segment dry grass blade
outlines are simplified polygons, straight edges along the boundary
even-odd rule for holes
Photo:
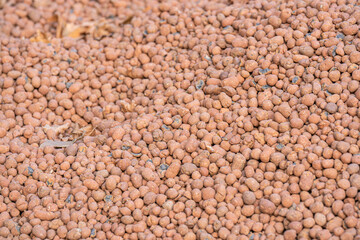
[[[127,24],[131,23],[131,21],[133,18],[133,16],[130,16],[124,20],[122,24]]]
[[[106,136],[102,135],[100,135],[95,138],[95,143],[99,145],[103,145],[106,141],[107,140]]]
[[[78,137],[73,140],[75,142],[81,139],[85,136],[89,136],[95,131],[96,127],[94,129],[93,127],[91,131],[86,131],[88,130],[84,129],[85,128],[87,127],[84,127],[82,131],[82,132],[81,136]]]
[[[31,42],[38,42],[49,43],[50,41],[51,36],[48,35],[50,34],[47,34],[41,31],[42,30],[37,30],[36,35],[31,38],[30,39]]]
[[[47,19],[47,23],[52,23],[57,22],[56,31],[56,38],[65,38],[63,37],[80,38],[86,36],[84,35],[89,35],[98,40],[115,32],[116,28],[114,24],[110,23],[108,20],[102,19],[95,21],[90,21],[84,22],[80,24],[71,23],[67,23],[65,19],[57,14]],[[48,43],[51,36],[38,30],[37,34],[30,41],[37,42],[41,41]],[[131,21],[132,17],[128,17],[125,21]]]
[[[93,133],[96,128],[96,127],[94,128],[90,125],[88,125],[84,127],[80,128],[78,124],[76,122],[76,126],[75,124],[74,130],[72,130],[72,134],[76,137],[75,138],[83,135],[84,136],[89,136]]]
[[[114,32],[115,31],[115,27],[114,25],[110,23],[105,20],[101,20],[93,25],[93,29],[92,27],[90,32],[89,30],[89,34],[93,36],[96,39],[100,39],[105,36],[107,36]]]
[[[205,142],[205,146],[207,150],[211,153],[214,153],[215,151],[211,145],[209,144],[211,143]]]
[[[68,123],[61,125],[55,125],[51,126],[49,125],[48,124],[43,127],[45,133],[50,130],[54,130],[56,134],[62,133],[67,129],[69,128],[70,124]]]
[[[53,17],[48,20],[51,22],[57,22],[56,37],[61,38],[65,37],[78,38],[82,37],[85,35],[90,35],[96,39],[100,39],[105,36],[109,35],[115,31],[115,26],[106,20],[102,19],[97,21],[91,21],[85,22],[81,24],[67,23],[65,21],[62,17],[58,15],[54,15]]]
[[[62,31],[61,36],[64,37],[78,38],[82,37],[82,35],[86,34],[89,30],[89,28],[81,25],[76,25],[72,23],[67,23],[69,24],[65,24],[65,26]]]
[[[57,26],[56,33],[56,38],[62,38],[62,32],[65,24],[63,18],[61,16],[57,15],[55,17],[58,24]]]
[[[45,142],[40,145],[40,149],[41,148],[48,146],[59,147],[59,148],[71,146],[75,141],[57,141],[49,140],[45,140]]]
[[[129,103],[125,101],[122,100],[120,103],[122,111],[125,112],[130,112],[134,111],[134,109],[136,105],[134,102]]]

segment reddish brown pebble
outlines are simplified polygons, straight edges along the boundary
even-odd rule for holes
[[[180,169],[180,167],[181,167],[179,163],[175,162],[171,164],[166,171],[165,177],[166,176],[168,178],[173,178],[179,173]]]
[[[311,189],[313,185],[314,177],[314,176],[311,172],[307,171],[306,171],[300,176],[300,180],[299,185],[302,190],[307,191]]]
[[[269,214],[273,214],[273,212],[274,212],[276,208],[274,204],[270,201],[266,199],[261,199],[259,203],[259,207],[261,212],[264,213]]]

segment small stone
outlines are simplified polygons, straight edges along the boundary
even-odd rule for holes
[[[246,186],[252,191],[254,192],[258,190],[260,186],[260,184],[253,178],[247,178],[245,181]]]
[[[357,188],[359,191],[360,189],[360,175],[358,174],[353,174],[350,178],[350,180],[351,186]]]
[[[327,58],[327,59],[320,63],[319,68],[322,71],[329,71],[333,66],[334,68],[334,62],[331,58]]]
[[[341,84],[337,83],[333,83],[335,84],[330,84],[327,88],[327,90],[331,93],[336,94],[340,94],[342,92],[342,88]]]
[[[193,172],[197,170],[197,168],[195,164],[191,163],[186,163],[182,165],[181,168],[181,173],[188,175],[191,175]]]
[[[34,236],[41,239],[45,239],[47,235],[46,236],[46,231],[43,226],[39,225],[35,225],[32,229],[32,232]]]
[[[265,199],[261,199],[259,203],[259,206],[260,212],[268,214],[273,214],[276,208],[275,204],[269,200]]]
[[[312,188],[314,179],[314,175],[310,172],[308,171],[306,171],[301,175],[299,184],[300,188],[304,191],[308,191]]]
[[[346,35],[353,35],[357,33],[358,33],[359,29],[359,26],[357,25],[348,25],[350,26],[345,26],[343,29],[343,33]]]
[[[99,185],[95,180],[91,179],[85,179],[83,182],[84,186],[88,188],[90,190],[95,190],[99,189]]]
[[[147,205],[149,205],[155,202],[156,196],[157,195],[153,192],[149,192],[145,194],[144,199],[144,203]]]
[[[175,162],[171,164],[166,171],[165,176],[167,178],[174,178],[179,173],[181,166],[178,162]]]
[[[239,81],[238,77],[234,76],[232,77],[230,77],[223,80],[222,83],[223,86],[229,86],[233,88],[237,88],[239,86],[240,80]]]
[[[246,48],[248,45],[248,40],[246,38],[240,37],[238,37],[236,38],[232,41],[233,48],[234,47]]]
[[[257,61],[253,60],[247,60],[245,63],[245,70],[249,72],[253,72],[258,66],[258,65]]]
[[[355,51],[351,53],[350,54],[350,58],[349,58],[351,63],[359,64],[360,62],[360,52],[356,51]]]
[[[146,169],[143,169],[141,173],[143,178],[147,181],[154,181],[156,177],[154,172],[150,169],[148,168],[144,168]]]
[[[256,197],[254,193],[250,191],[245,191],[242,196],[243,200],[246,205],[251,205],[255,203],[256,199]]]
[[[325,105],[325,110],[330,113],[332,114],[336,112],[337,110],[337,105],[334,103],[327,103],[326,107]]]
[[[81,234],[81,229],[79,228],[74,228],[70,230],[67,234],[67,239],[72,240],[76,240],[80,239],[82,235]]]
[[[185,150],[190,153],[195,152],[197,150],[199,143],[199,141],[191,137],[191,138],[188,139],[185,146]]]
[[[111,191],[115,189],[117,184],[116,179],[114,176],[111,176],[107,178],[105,184],[107,190]]]
[[[232,100],[229,96],[222,92],[221,94],[220,92],[219,99],[220,101],[222,106],[225,108],[229,108],[232,104]]]
[[[336,145],[336,149],[342,153],[346,153],[350,148],[350,144],[347,142],[343,141],[339,141]]]
[[[140,130],[147,127],[149,123],[149,121],[145,119],[140,119],[136,122],[136,126],[138,130]]]
[[[276,28],[280,27],[281,23],[281,19],[278,17],[273,15],[269,17],[269,23],[275,28]]]
[[[78,147],[77,144],[73,144],[69,146],[66,148],[66,154],[69,156],[74,156],[76,155],[78,151]]]
[[[310,57],[313,56],[314,52],[314,50],[311,46],[307,46],[307,45],[305,46],[301,46],[299,49],[299,53],[306,56]]]

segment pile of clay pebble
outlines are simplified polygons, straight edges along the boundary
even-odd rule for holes
[[[360,30],[360,2],[355,0],[116,0],[0,0],[0,239],[62,239],[199,240],[296,240],[314,239],[325,240],[360,240],[360,234]]]

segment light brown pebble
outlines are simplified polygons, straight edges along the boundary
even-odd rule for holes
[[[166,171],[165,176],[168,178],[174,178],[180,171],[181,165],[179,163],[175,162],[171,164]]]
[[[232,102],[231,98],[225,93],[224,92],[220,93],[219,98],[219,99],[221,103],[224,108],[229,108],[231,106]]]
[[[95,190],[99,189],[99,185],[95,180],[91,179],[87,179],[83,181],[84,186],[91,190]]]
[[[229,86],[233,88],[239,87],[238,86],[240,82],[239,78],[241,77],[239,76],[232,76],[234,77],[230,77],[223,80],[222,83],[223,86]]]
[[[181,173],[188,174],[186,175],[191,175],[193,172],[197,170],[197,168],[195,164],[191,163],[186,163],[182,165],[181,168]]]
[[[342,153],[346,153],[350,148],[350,144],[347,142],[343,141],[339,141],[338,143],[337,141],[336,148],[336,149]]]
[[[256,200],[256,197],[254,193],[250,191],[245,191],[247,192],[244,192],[242,197],[245,204],[250,205],[254,204]]]
[[[326,107],[325,105],[325,110],[330,113],[335,113],[337,110],[337,105],[334,103],[327,103]]]
[[[311,189],[313,185],[314,177],[315,176],[311,173],[312,172],[306,171],[301,175],[299,185],[302,190],[307,191]]]
[[[273,203],[270,201],[266,199],[260,199],[259,206],[260,210],[262,213],[271,214],[275,211],[276,207],[275,207],[274,203]]]
[[[32,229],[32,234],[36,237],[37,237],[41,239],[45,239],[46,237],[46,231],[43,226],[39,225],[35,225]]]

